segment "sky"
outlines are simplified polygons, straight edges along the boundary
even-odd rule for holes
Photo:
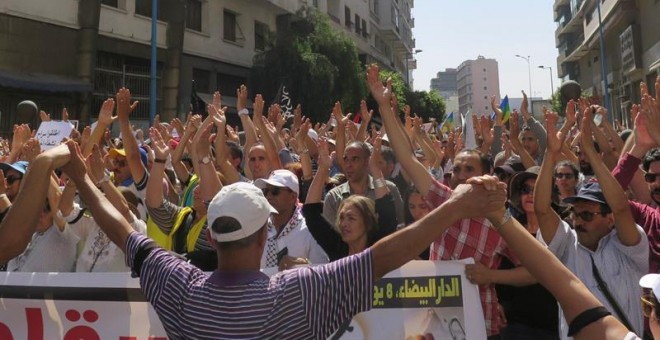
[[[436,77],[437,72],[450,68],[456,68],[462,61],[475,59],[480,55],[497,60],[499,68],[500,96],[508,95],[513,98],[522,96],[520,91],[524,89],[529,96],[529,79],[528,64],[524,59],[515,57],[516,54],[530,57],[531,81],[533,96],[547,98],[551,95],[550,71],[546,69],[538,69],[539,65],[552,67],[554,87],[560,86],[556,68],[558,52],[555,46],[554,32],[557,26],[553,19],[553,0],[415,0],[412,12],[416,23],[413,32],[416,43],[415,49],[422,49],[414,56],[417,60],[417,69],[413,71],[414,90],[429,90],[431,78]]]

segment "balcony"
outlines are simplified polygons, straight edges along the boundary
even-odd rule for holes
[[[603,29],[606,36],[613,28],[618,26],[622,22],[633,22],[637,11],[635,1],[631,0],[608,0],[601,4],[601,20],[603,24]],[[585,39],[590,47],[598,46],[598,39],[599,23],[597,6],[594,5],[588,9],[588,20],[584,28],[584,33]]]

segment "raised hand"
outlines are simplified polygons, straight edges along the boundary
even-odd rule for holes
[[[303,119],[302,118],[302,109],[300,104],[298,104],[295,108],[293,112],[293,120],[292,131],[297,131],[300,127],[302,123]]]
[[[319,152],[318,159],[318,163],[319,167],[327,168],[331,168],[333,164],[332,163],[332,158],[330,157],[328,145],[327,141],[324,137],[319,139],[318,152]]]
[[[521,91],[523,96],[523,101],[521,102],[520,111],[522,114],[525,121],[529,118],[530,114],[528,108],[528,99],[527,94],[523,91]]]
[[[69,161],[61,167],[62,171],[68,175],[71,181],[72,180],[77,184],[78,184],[84,181],[87,170],[85,162],[85,158],[83,156],[79,146],[73,140],[69,140],[65,143],[68,149],[68,153],[70,154]]]
[[[238,134],[235,129],[230,126],[231,125],[226,125],[226,130],[227,140],[232,141],[238,144],[240,144],[240,138]]]
[[[86,165],[88,173],[90,177],[94,183],[98,183],[104,177],[105,173],[104,158],[98,145],[93,145],[91,154],[86,158]]]
[[[62,121],[68,122],[69,120],[69,115],[68,111],[66,107],[64,107],[61,114],[62,116]]]
[[[116,93],[117,112],[117,116],[120,121],[128,122],[130,113],[138,106],[139,102],[135,101],[131,103],[131,94],[129,89],[123,87]]]
[[[265,104],[261,94],[257,94],[255,97],[253,108],[254,114],[253,120],[261,119],[263,112]]]
[[[634,118],[634,127],[635,131],[634,136],[635,145],[642,148],[646,150],[653,148],[656,144],[654,140],[649,133],[647,127],[648,125],[644,114],[640,110],[640,105],[634,104],[631,110],[631,114]]]
[[[392,96],[391,79],[387,79],[385,86],[380,79],[379,68],[376,64],[373,64],[368,67],[367,72],[367,83],[370,91],[372,95],[376,101],[380,106],[390,105],[391,103]]]
[[[656,145],[660,140],[660,107],[656,99],[648,95],[642,96],[642,102],[641,106],[639,110],[643,117],[642,122],[649,137],[650,137],[654,140]],[[637,118],[634,125],[637,127]],[[636,130],[636,134],[638,133]]]
[[[491,145],[494,139],[493,132],[491,129],[490,124],[491,123],[489,118],[485,115],[483,115],[480,119],[480,124],[482,133],[481,133],[483,140],[483,142],[489,145]]]
[[[557,130],[557,124],[559,117],[557,114],[549,110],[547,110],[544,116],[546,130],[547,132],[547,149],[556,154],[560,153],[563,145],[563,141],[565,137],[562,132]]]
[[[496,122],[501,122],[503,118],[503,112],[500,107],[498,103],[497,105],[496,98],[496,96],[491,96],[491,109],[495,112],[496,116]]]
[[[42,110],[40,112],[40,120],[43,122],[51,121],[51,118],[49,114]]]
[[[98,118],[98,122],[102,127],[106,127],[112,124],[117,117],[112,115],[114,111],[115,105],[115,100],[112,98],[107,98],[103,103],[99,112]]]
[[[504,214],[506,197],[506,185],[499,181],[497,177],[485,175],[468,179],[467,184],[462,184],[456,187],[448,201],[452,203],[452,210],[455,209],[462,214],[461,218],[485,217],[498,219]]]
[[[185,130],[181,121],[179,118],[175,118],[170,122],[170,126],[171,126],[173,130],[176,130],[179,137],[183,136]]]
[[[37,139],[33,138],[29,138],[23,146],[22,155],[24,160],[28,161],[30,164],[41,152],[40,142]]]
[[[368,110],[368,108],[365,100],[361,100],[360,107],[360,114],[362,118],[362,124],[369,124],[372,118],[373,114],[373,110]]]
[[[592,132],[592,125],[593,115],[591,107],[587,107],[582,111],[583,115],[581,123],[581,128],[580,143],[581,151],[584,151],[587,156],[596,154],[596,152],[593,141]],[[547,135],[550,135],[549,130]]]
[[[215,91],[213,95],[213,99],[212,104],[216,109],[216,110],[220,110],[222,107],[221,99],[221,95],[219,91]],[[238,105],[237,106],[238,108]]]
[[[568,103],[566,109],[566,118],[567,122],[565,123],[569,125],[569,126],[573,126],[577,121],[576,113],[575,109],[576,107],[575,100],[571,99]]]
[[[160,134],[159,130],[152,127],[149,130],[149,135],[152,142],[152,147],[154,154],[157,159],[166,159],[170,155],[171,151],[166,140],[164,140],[162,135]]]

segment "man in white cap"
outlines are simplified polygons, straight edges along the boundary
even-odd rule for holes
[[[254,184],[261,189],[271,206],[278,211],[270,215],[268,222],[268,237],[265,251],[262,256],[261,268],[280,266],[285,269],[297,263],[302,264],[322,264],[328,262],[328,257],[308,230],[298,202],[299,188],[298,178],[290,170],[279,169],[272,172],[267,179],[257,179]]]
[[[451,198],[421,220],[383,239],[364,251],[324,265],[298,268],[281,272],[269,278],[259,271],[262,254],[267,238],[267,221],[271,214],[277,212],[268,202],[261,190],[249,183],[240,182],[223,187],[211,201],[208,209],[209,235],[218,255],[218,269],[209,275],[157,246],[152,240],[134,231],[119,212],[111,205],[86,174],[84,161],[76,144],[70,141],[67,145],[72,151],[71,161],[61,169],[75,181],[81,197],[87,204],[97,222],[112,241],[125,251],[134,275],[139,276],[143,292],[156,311],[169,337],[173,339],[208,339],[231,338],[292,339],[327,338],[343,324],[359,313],[370,309],[373,302],[374,281],[416,257],[434,239],[442,234],[455,221],[478,214],[496,220],[502,220],[504,215],[505,186],[498,184],[496,177],[483,177],[475,179],[472,185],[463,185],[454,190]]]

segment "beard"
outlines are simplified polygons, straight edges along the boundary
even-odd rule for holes
[[[585,161],[580,161],[579,164],[580,170],[583,174],[585,176],[593,176],[594,174],[593,170],[590,164],[591,163],[589,163]]]

